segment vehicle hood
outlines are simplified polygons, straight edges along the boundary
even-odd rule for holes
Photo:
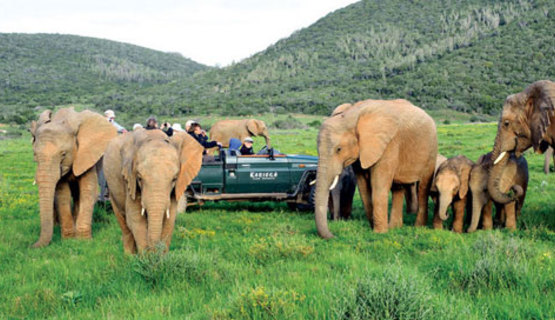
[[[311,163],[317,163],[318,161],[318,157],[316,156],[302,155],[288,154],[287,157],[290,161],[296,162]]]

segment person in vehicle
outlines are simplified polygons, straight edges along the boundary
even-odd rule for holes
[[[170,123],[168,122],[164,122],[162,125],[161,129],[169,136],[172,136],[173,134],[173,128],[172,128]]]
[[[247,137],[243,140],[243,144],[241,147],[239,151],[240,151],[241,155],[252,155],[254,154],[253,147],[253,139],[249,137]]]
[[[148,130],[158,129],[158,124],[156,118],[153,116],[152,116],[148,118],[146,124],[145,129]]]
[[[124,133],[128,131],[122,126],[115,122],[115,113],[113,110],[109,109],[105,111],[104,114],[107,120],[116,128],[118,133]]]
[[[200,143],[205,149],[203,153],[204,154],[206,154],[206,149],[212,148],[217,146],[220,147],[223,145],[219,142],[215,141],[208,141],[208,137],[204,134],[202,128],[200,124],[195,122],[196,123],[192,123],[189,129],[188,133]]]

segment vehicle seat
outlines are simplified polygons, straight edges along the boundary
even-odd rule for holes
[[[242,144],[240,140],[236,138],[231,138],[229,142],[229,149],[230,155],[237,156],[241,155],[240,151],[238,150],[240,149]]]

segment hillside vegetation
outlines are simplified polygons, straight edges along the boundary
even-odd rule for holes
[[[0,105],[6,110],[21,110],[38,105],[81,103],[142,115],[157,114],[168,116],[215,113],[226,115],[242,115],[266,112],[285,113],[326,114],[339,103],[370,98],[405,98],[429,110],[449,109],[478,114],[496,114],[506,96],[539,79],[552,79],[555,68],[555,2],[547,0],[475,0],[465,1],[443,0],[416,1],[396,0],[386,1],[364,0],[329,14],[310,26],[297,32],[249,58],[225,68],[207,68],[179,56],[103,40],[61,35],[21,35],[5,34],[0,36],[0,69],[2,73],[0,84]]]

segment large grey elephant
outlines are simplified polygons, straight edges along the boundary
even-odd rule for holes
[[[178,199],[183,195],[187,187],[199,171],[202,163],[202,155],[204,148],[191,136],[182,132],[175,132],[170,138],[162,130],[147,130],[142,129],[119,136],[107,146],[103,162],[105,175],[108,183],[111,203],[121,229],[124,251],[131,254],[137,253],[156,246],[162,240],[168,250],[170,245],[176,216],[177,204]]]
[[[488,190],[491,196],[495,201],[505,204],[515,200],[515,196],[500,191],[500,186],[502,174],[509,162],[509,153],[513,152],[517,158],[521,156],[523,152],[531,147],[538,153],[543,153],[550,147],[555,147],[555,83],[548,80],[543,80],[532,83],[524,91],[511,95],[506,99],[501,114],[492,154],[494,161],[488,181]]]
[[[523,206],[526,194],[528,182],[528,168],[526,159],[523,157],[516,158],[515,154],[510,154],[508,162],[503,168],[500,179],[500,188],[502,192],[506,192],[512,189],[515,194],[515,201],[504,203],[497,202],[493,200],[488,191],[487,185],[493,164],[492,152],[481,156],[471,170],[469,185],[472,197],[472,217],[468,232],[473,232],[477,229],[480,219],[482,219],[482,228],[486,230],[491,229],[493,225],[492,214],[492,204],[496,205],[496,216],[497,220],[505,224],[506,228],[513,230],[516,228],[516,219],[519,215]]]
[[[318,135],[318,149],[319,157],[315,201],[315,217],[318,234],[323,238],[330,238],[334,235],[328,230],[327,215],[329,189],[335,184],[344,168],[352,164],[357,176],[357,183],[367,215],[376,232],[388,232],[388,194],[394,183],[408,185],[418,182],[418,211],[416,224],[420,226],[425,225],[427,220],[428,203],[427,199],[435,167],[437,151],[437,138],[435,124],[432,118],[421,109],[404,100],[365,100],[344,111],[337,113],[323,122]],[[402,205],[404,190],[393,190],[394,199],[391,213],[393,221],[402,221]]]
[[[42,112],[38,120],[31,123],[30,131],[33,137],[33,146],[34,158],[37,163],[35,182],[38,183],[41,227],[40,237],[33,247],[42,247],[48,245],[52,238],[55,213],[59,216],[61,227],[62,238],[74,237],[87,238],[92,238],[91,226],[93,210],[98,192],[97,185],[97,174],[95,166],[102,156],[109,141],[117,135],[116,129],[100,115],[90,111],[75,112],[73,108],[65,108],[59,110],[54,114],[49,110]]]
[[[220,120],[213,124],[210,130],[210,138],[214,141],[218,141],[225,147],[229,147],[229,140],[232,138],[236,138],[242,141],[247,137],[262,136],[265,138],[266,145],[270,148],[270,136],[266,125],[264,121],[253,119],[247,119],[243,120]]]

